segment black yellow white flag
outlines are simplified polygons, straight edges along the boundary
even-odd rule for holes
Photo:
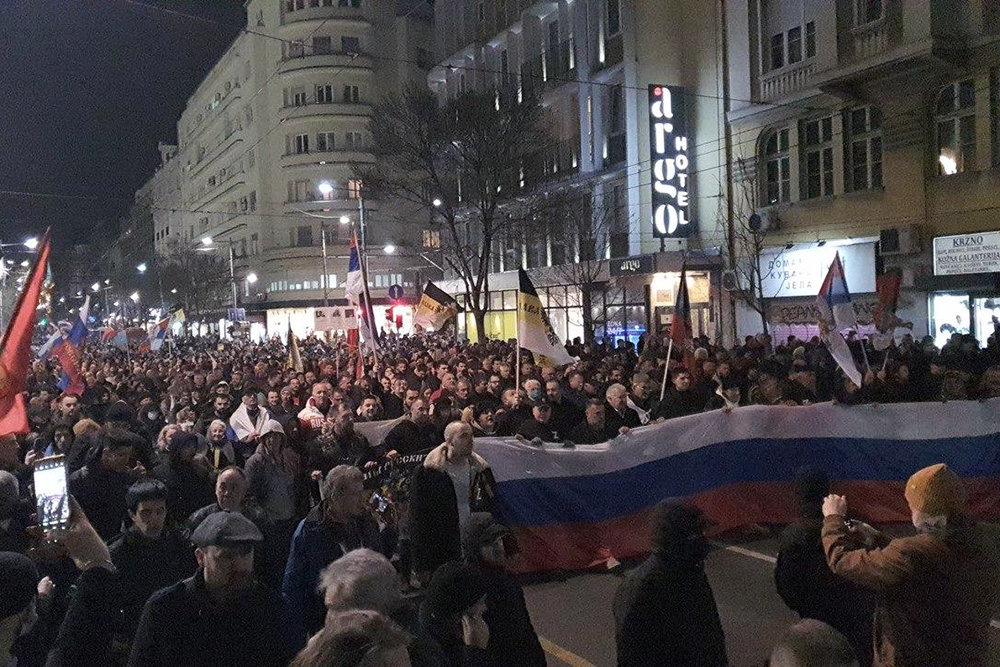
[[[524,269],[519,269],[518,314],[518,337],[519,345],[533,353],[538,364],[546,366],[559,366],[575,362],[569,354],[552,327],[535,289]]]
[[[457,305],[454,298],[443,291],[432,282],[428,281],[415,312],[413,324],[425,329],[440,330],[449,319],[457,313]]]

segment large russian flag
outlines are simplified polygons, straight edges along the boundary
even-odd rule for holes
[[[834,481],[834,491],[846,495],[853,515],[875,522],[910,521],[903,493],[904,483],[913,472],[932,463],[945,462],[967,480],[971,512],[981,517],[1000,518],[1000,398],[984,402],[964,401],[942,403],[853,406],[822,404],[804,407],[740,407],[730,413],[719,411],[694,415],[636,429],[607,443],[565,449],[558,446],[538,448],[501,438],[476,439],[476,450],[488,460],[498,481],[503,518],[516,532],[524,555],[521,566],[524,571],[585,568],[609,561],[644,554],[649,550],[651,522],[656,504],[667,499],[685,499],[702,508],[719,532],[760,523],[786,523],[796,518],[792,482],[797,469],[807,464],[826,470]]]

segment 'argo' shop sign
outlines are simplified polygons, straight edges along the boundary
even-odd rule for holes
[[[1000,272],[1000,232],[984,232],[934,238],[934,275],[955,275]]]
[[[690,218],[691,185],[690,181],[691,159],[684,93],[682,88],[654,84],[648,86],[652,202],[654,236],[664,238],[680,238],[690,236],[695,230],[695,225]]]

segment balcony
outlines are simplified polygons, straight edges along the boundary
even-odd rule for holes
[[[886,51],[890,46],[890,33],[887,21],[884,19],[851,29],[851,35],[854,60],[863,60],[877,55]]]
[[[280,157],[280,163],[283,168],[288,168],[317,165],[321,162],[332,164],[373,163],[374,159],[372,154],[361,149],[338,149],[331,151],[319,151],[315,150],[310,152],[285,154]]]
[[[334,216],[328,228],[332,229],[334,224],[341,215],[355,216],[358,209],[357,199],[305,199],[301,201],[285,201],[282,205],[282,212],[291,215],[301,215],[302,211],[309,211],[324,215]],[[366,213],[374,213],[375,207],[369,205],[366,199]]]
[[[309,7],[289,12],[282,10],[281,25],[297,24],[308,21],[348,21],[365,24],[369,23],[362,7],[351,7],[328,6],[324,7]]]
[[[342,117],[347,118],[368,117],[371,112],[371,106],[367,104],[329,103],[318,103],[315,102],[303,105],[292,105],[281,107],[278,112],[279,120],[283,122],[293,120],[317,118]]]
[[[373,58],[367,54],[357,53],[334,52],[327,54],[306,54],[299,56],[291,56],[280,60],[280,73],[285,74],[294,72],[320,68],[373,69]]]
[[[785,96],[803,89],[808,86],[814,71],[814,65],[811,59],[764,74],[760,78],[760,98],[764,101],[770,101]]]

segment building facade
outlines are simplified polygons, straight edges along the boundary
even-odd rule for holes
[[[836,248],[840,250],[861,323],[870,322],[877,274],[894,268],[902,271],[901,319],[912,322],[914,335],[932,334],[940,345],[954,332],[974,333],[983,345],[992,333],[1000,289],[1000,256],[997,252],[1000,163],[1000,5],[980,0],[941,2],[930,0],[729,0],[724,3],[734,157],[733,186],[764,215],[766,248],[762,260],[769,320],[778,336],[813,334],[817,315],[810,305]],[[739,334],[757,333],[761,326],[759,316],[737,303]]]
[[[392,203],[364,199],[360,182],[354,178],[354,165],[372,161],[367,125],[372,105],[388,93],[425,80],[432,34],[430,9],[419,1],[347,0],[247,0],[247,26],[196,88],[179,120],[176,152],[154,177],[154,246],[161,259],[192,252],[217,252],[227,260],[232,254],[239,307],[245,307],[257,333],[280,334],[291,326],[301,335],[311,329],[313,307],[343,303],[350,228],[364,221],[370,280],[376,300],[385,303],[385,288],[399,283],[415,298],[419,279],[411,268],[415,261],[404,252],[382,252],[419,245],[419,233],[385,213]]]
[[[722,35],[716,3],[706,3],[698,13],[679,0],[562,0],[546,2],[507,0],[437,0],[434,11],[438,63],[427,76],[431,89],[444,101],[467,90],[516,89],[519,98],[531,93],[542,103],[556,135],[554,154],[545,160],[554,185],[593,193],[594,223],[606,238],[592,308],[597,339],[636,341],[646,330],[663,331],[672,317],[673,297],[682,264],[687,260],[698,295],[696,332],[714,336],[719,328],[720,200],[727,179],[722,141],[725,123],[718,43]],[[531,272],[557,333],[564,338],[584,337],[579,281],[561,267],[580,260],[578,249],[553,239],[514,238],[502,240],[497,250],[486,335],[501,338],[513,337],[517,267]],[[459,281],[450,281],[445,287],[461,297]]]

